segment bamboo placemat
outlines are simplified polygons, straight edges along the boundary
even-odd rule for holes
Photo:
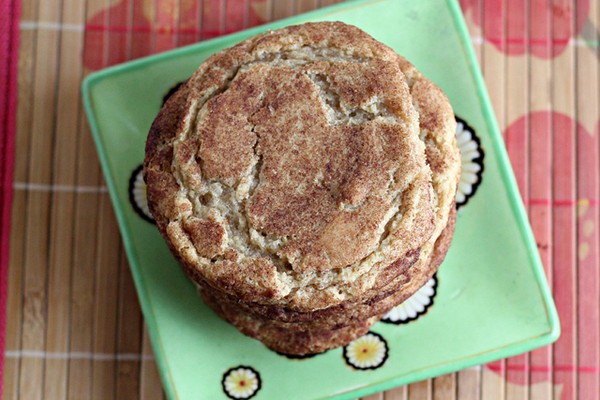
[[[108,195],[81,106],[79,84],[88,72],[119,62],[231,32],[334,3],[340,0],[22,0],[19,61],[16,154],[12,215],[4,383],[4,399],[162,399],[163,395]],[[368,397],[372,399],[462,399],[600,399],[600,247],[598,202],[600,197],[599,51],[600,7],[597,0],[461,0],[469,28],[553,291],[561,319],[562,336],[554,345],[503,361],[469,369]]]

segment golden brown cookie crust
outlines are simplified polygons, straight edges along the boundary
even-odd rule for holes
[[[319,310],[313,313],[290,313],[302,319],[300,322],[284,322],[267,313],[266,315],[257,314],[255,308],[242,305],[234,299],[228,298],[222,294],[209,288],[200,286],[197,290],[204,301],[222,317],[231,323],[243,333],[259,340],[271,349],[285,354],[302,355],[318,353],[346,344],[368,332],[369,328],[391,309],[405,300],[427,281],[431,278],[443,260],[450,245],[455,225],[456,212],[454,208],[450,214],[448,224],[436,242],[427,264],[422,264],[419,270],[415,271],[414,279],[410,279],[400,291],[395,288],[388,288],[370,300],[360,304],[350,304],[344,303],[326,310]],[[334,308],[336,312],[327,312]]]
[[[351,319],[368,317],[383,312],[408,298],[433,275],[443,260],[451,242],[455,220],[455,195],[460,169],[460,159],[455,137],[455,124],[453,111],[446,97],[441,90],[425,77],[403,58],[399,56],[399,64],[408,77],[409,86],[414,104],[420,115],[420,136],[426,147],[427,162],[435,173],[433,180],[437,204],[435,232],[424,246],[413,254],[413,259],[406,257],[390,265],[378,275],[375,285],[358,297],[331,307],[314,311],[301,312],[285,307],[238,302],[239,307],[256,318],[264,318],[287,323],[308,323],[314,327],[339,327]],[[238,300],[227,296],[216,294],[222,301],[229,302]]]
[[[321,23],[296,26],[254,37],[209,58],[164,107],[151,128],[146,150],[145,171],[150,208],[159,228],[188,273],[244,301],[284,306],[301,312],[330,307],[361,295],[376,285],[378,279],[395,260],[412,259],[437,227],[430,171],[425,161],[423,141],[419,140],[418,117],[395,53],[357,28],[340,23]]]
[[[408,298],[433,276],[442,262],[450,246],[455,225],[456,210],[451,212],[446,228],[438,238],[432,251],[426,259],[427,262],[420,262],[387,285],[381,287],[369,297],[360,301],[344,302],[335,306],[310,312],[299,312],[281,307],[268,306],[255,303],[243,303],[236,298],[214,289],[205,284],[199,285],[198,290],[204,293],[203,297],[210,296],[216,302],[233,306],[242,314],[247,314],[248,318],[268,321],[274,326],[303,329],[337,329],[351,323],[385,313]]]
[[[272,350],[289,355],[302,355],[315,354],[347,344],[353,340],[367,333],[372,325],[380,319],[380,315],[369,318],[353,321],[340,327],[312,328],[304,329],[263,319],[258,319],[248,314],[242,312],[234,305],[216,301],[207,293],[200,291],[202,299],[223,318],[228,321],[244,334],[259,340]]]

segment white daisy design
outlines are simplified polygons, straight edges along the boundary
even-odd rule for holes
[[[230,399],[250,399],[257,393],[261,386],[260,376],[259,373],[252,368],[247,366],[239,366],[229,370],[223,375],[222,386],[225,393]]]
[[[427,311],[427,310],[433,303],[433,299],[436,293],[437,278],[434,276],[422,287],[410,297],[402,303],[391,310],[382,318],[382,322],[397,324],[407,323],[416,319]]]
[[[456,117],[457,125],[457,129],[456,133],[457,139],[457,144],[460,150],[462,166],[461,176],[456,195],[456,206],[458,208],[466,204],[476,191],[482,179],[484,153],[479,139],[476,135],[474,129],[467,124],[464,120]]]
[[[375,369],[381,367],[385,362],[388,356],[388,347],[386,342],[382,336],[373,332],[370,332],[365,335],[355,340],[343,348],[343,355],[347,364],[356,369],[361,370]]]
[[[149,210],[147,202],[147,198],[146,185],[143,178],[143,166],[139,165],[133,172],[130,178],[129,185],[129,199],[134,209],[138,215],[149,222],[154,223],[154,220]]]

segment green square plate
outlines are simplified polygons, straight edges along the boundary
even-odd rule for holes
[[[261,380],[256,399],[352,398],[520,353],[551,343],[559,336],[559,323],[535,244],[458,4],[454,1],[379,0],[351,2],[125,64],[90,75],[83,83],[84,102],[118,220],[165,389],[171,399],[211,399],[226,398],[223,387],[224,374],[239,366],[250,366]],[[288,359],[269,350],[260,343],[243,335],[219,318],[199,300],[191,283],[184,277],[156,228],[138,215],[130,202],[130,178],[143,159],[147,132],[166,92],[176,83],[184,80],[211,54],[269,28],[318,20],[339,20],[356,25],[404,55],[446,92],[456,112],[480,138],[475,144],[485,151],[485,169],[476,193],[459,211],[455,237],[447,258],[439,272],[435,303],[426,314],[408,324],[378,323],[371,329],[387,342],[386,358],[378,368],[365,370],[353,368],[344,356],[344,349],[336,349],[308,359]]]

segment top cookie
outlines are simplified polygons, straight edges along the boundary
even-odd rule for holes
[[[206,60],[182,88],[167,102],[152,125],[146,148],[145,173],[150,208],[160,230],[190,276],[197,281],[238,296],[241,300],[270,304],[282,304],[299,311],[323,308],[351,299],[373,287],[376,277],[391,264],[409,266],[417,260],[419,250],[435,230],[436,202],[423,142],[419,138],[419,119],[395,52],[360,30],[347,24],[326,22],[294,26],[253,37]]]

